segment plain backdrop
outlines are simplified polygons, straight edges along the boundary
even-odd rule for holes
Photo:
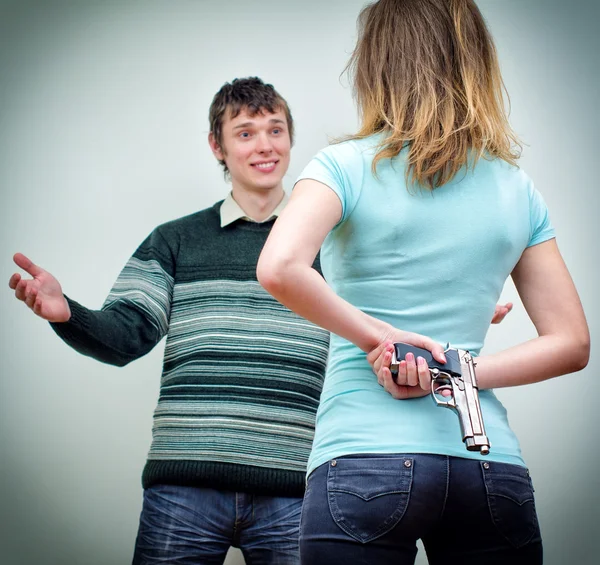
[[[334,136],[352,132],[358,122],[347,78],[340,77],[356,37],[355,21],[363,0],[300,0],[251,2],[247,0],[38,0],[0,1],[0,275],[6,283],[13,272],[12,254],[20,250],[58,277],[66,293],[90,308],[99,308],[125,261],[155,225],[209,206],[230,190],[207,145],[209,103],[221,84],[236,77],[256,75],[273,84],[289,102],[298,129],[285,186],[289,190],[304,164]],[[520,440],[534,481],[547,565],[593,565],[599,519],[600,486],[597,396],[598,258],[596,223],[599,202],[597,133],[600,90],[597,28],[600,12],[597,2],[540,0],[479,0],[479,5],[495,37],[512,106],[511,123],[526,144],[521,163],[546,199],[562,251],[579,290],[589,321],[593,339],[591,364],[580,373],[526,387],[498,391]],[[1,293],[0,388],[0,562],[4,565],[122,565],[130,562],[142,497],[140,477],[151,438],[152,414],[157,399],[163,343],[145,357],[120,370],[79,355],[62,343],[45,322],[36,317],[5,288]],[[515,310],[501,326],[490,329],[485,349],[491,352],[536,336],[509,280],[501,298],[515,301]],[[229,565],[244,563],[239,551],[229,552]],[[417,563],[427,562],[421,550]]]

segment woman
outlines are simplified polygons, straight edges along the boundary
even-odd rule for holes
[[[363,124],[356,136],[322,150],[302,173],[289,204],[272,230],[258,264],[259,280],[282,304],[334,333],[310,459],[301,528],[302,563],[372,563],[377,565],[414,563],[417,539],[422,539],[430,564],[541,564],[542,547],[529,474],[503,408],[491,389],[531,383],[583,369],[589,357],[589,333],[578,295],[556,245],[545,204],[527,176],[516,165],[516,139],[508,124],[502,101],[502,83],[495,48],[480,12],[472,0],[381,0],[362,10],[358,43],[349,64]],[[424,359],[409,354],[399,365],[396,383],[389,370],[392,342],[404,342],[429,349],[437,361],[445,362],[441,342],[479,354],[494,307],[509,274],[540,337],[502,351],[476,358],[482,415],[492,445],[490,455],[464,449],[456,415],[438,408],[429,396],[432,379]],[[329,287],[310,265],[321,246],[321,264]]]

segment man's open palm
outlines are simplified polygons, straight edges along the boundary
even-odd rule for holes
[[[9,281],[9,287],[15,291],[15,296],[26,304],[37,315],[50,322],[64,322],[70,319],[71,314],[69,306],[63,294],[60,283],[51,274],[35,264],[21,253],[16,253],[13,258],[17,265],[34,278],[24,280],[19,273],[13,274]]]

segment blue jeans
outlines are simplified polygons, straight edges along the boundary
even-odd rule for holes
[[[273,497],[182,486],[157,485],[145,490],[143,505],[133,561],[133,565],[203,565],[222,564],[230,546],[240,548],[248,565],[299,565],[298,538],[302,498]]]
[[[300,526],[300,555],[302,565],[328,565],[332,563],[388,565],[412,565],[416,558],[418,538],[422,540],[430,565],[538,565],[542,563],[542,545],[533,496],[533,488],[527,469],[514,465],[427,454],[404,454],[400,455],[369,455],[340,457],[317,468],[308,478]]]

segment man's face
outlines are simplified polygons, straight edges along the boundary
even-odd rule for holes
[[[209,140],[213,152],[218,159],[225,161],[231,176],[233,189],[255,192],[263,192],[282,187],[282,179],[289,166],[291,143],[284,111],[270,113],[266,111],[250,116],[245,108],[234,118],[227,116],[222,123],[222,141],[219,147],[211,133]]]

